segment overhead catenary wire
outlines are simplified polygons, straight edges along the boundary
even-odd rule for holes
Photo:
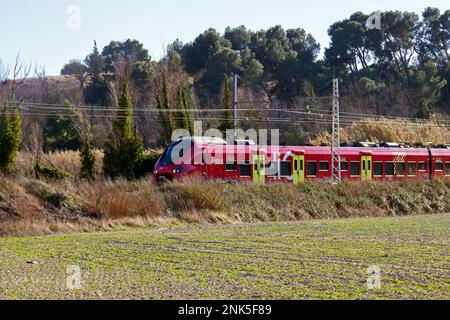
[[[2,103],[4,108],[15,108],[19,107],[23,116],[73,116],[73,110],[84,112],[89,112],[89,117],[101,119],[101,118],[108,119],[119,117],[117,114],[95,114],[95,112],[116,113],[123,110],[117,107],[95,106],[77,106],[72,109],[66,105],[62,104],[38,103],[28,102],[20,103],[7,101]],[[331,123],[332,115],[330,110],[311,107],[303,107],[303,111],[295,109],[270,108],[243,108],[239,110],[242,112],[256,112],[260,113],[269,112],[275,112],[298,116],[296,117],[284,117],[281,119],[266,117],[265,120],[260,117],[246,117],[238,118],[239,121],[248,120],[266,123],[271,122],[276,122],[280,123],[298,121],[315,124],[327,124]],[[368,120],[389,120],[389,124],[376,123],[379,125],[390,125],[428,127],[444,127],[446,128],[450,126],[450,120],[437,119],[432,121],[426,120],[421,120],[409,117],[399,117],[378,115],[341,111],[341,120],[342,124],[347,125],[353,124],[357,121]],[[224,112],[224,108],[198,109],[159,109],[155,107],[145,107],[133,108],[133,118],[138,119],[144,114],[175,113],[191,113],[195,114],[220,113]],[[220,121],[226,119],[219,117],[207,118],[203,117],[195,116],[196,120]],[[306,100],[328,99],[330,97],[318,97],[316,98],[306,98]],[[250,103],[256,104],[263,102],[257,101],[244,101],[243,104]]]

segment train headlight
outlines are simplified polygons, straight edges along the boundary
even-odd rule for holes
[[[177,168],[173,170],[174,175],[175,174],[178,174],[182,172],[183,170],[183,168],[181,167],[177,167]]]

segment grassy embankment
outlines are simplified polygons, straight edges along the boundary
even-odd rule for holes
[[[289,185],[254,186],[248,185],[205,184],[193,182],[185,184],[169,184],[161,188],[154,187],[147,181],[134,182],[120,181],[113,182],[104,180],[99,174],[95,182],[83,182],[76,178],[79,174],[81,165],[78,152],[58,152],[45,155],[46,162],[71,174],[73,178],[60,182],[37,180],[34,176],[34,159],[30,154],[21,153],[16,161],[16,176],[0,176],[0,235],[44,234],[114,229],[118,227],[163,224],[195,223],[199,224],[278,221],[365,216],[391,216],[429,214],[450,212],[450,181],[443,181],[397,184],[355,184],[347,183],[337,186],[314,183],[308,183],[297,187]],[[450,142],[450,131],[446,127],[428,123],[411,125],[393,120],[375,120],[367,119],[355,122],[352,126],[343,129],[342,135],[343,141],[365,141],[430,142],[437,144]],[[95,172],[100,173],[102,153],[96,150]],[[329,136],[325,133],[316,137],[315,144],[329,142]]]
[[[100,179],[94,182],[85,182],[73,179],[57,182],[34,179],[32,172],[32,164],[23,160],[27,157],[21,154],[17,165],[19,172],[16,176],[0,176],[0,235],[33,235],[110,230],[130,226],[142,226],[168,224],[229,224],[239,222],[263,222],[358,217],[373,217],[430,214],[450,212],[450,181],[440,181],[397,184],[381,183],[364,184],[360,183],[345,183],[337,186],[312,182],[298,186],[277,184],[266,186],[220,184],[193,182],[181,184],[168,184],[162,187],[155,187],[147,180],[133,182],[123,181],[112,182]],[[71,173],[75,176],[79,166],[76,153],[50,154],[53,163]]]

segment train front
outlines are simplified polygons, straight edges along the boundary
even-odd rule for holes
[[[201,150],[196,144],[194,139],[181,139],[171,143],[166,149],[155,166],[153,174],[153,183],[158,184],[167,181],[180,181],[187,177],[193,177],[191,176],[201,175]],[[199,157],[200,161],[196,161]]]

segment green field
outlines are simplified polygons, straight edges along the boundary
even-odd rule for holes
[[[115,232],[77,235],[0,239],[0,299],[237,299],[450,299],[450,214],[440,215],[361,219],[202,227],[189,226],[131,230]],[[68,290],[66,283],[66,268],[69,264],[81,267],[81,290]],[[374,264],[381,269],[381,289],[369,290],[367,286],[367,269]]]

